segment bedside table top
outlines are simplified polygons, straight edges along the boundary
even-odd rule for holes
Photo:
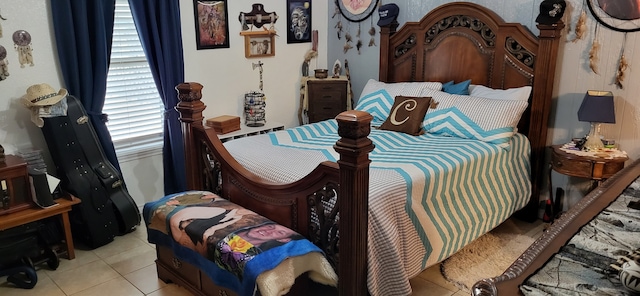
[[[565,149],[565,145],[552,145],[551,168],[560,173],[570,176],[586,178],[594,180],[600,180],[609,178],[624,167],[625,161],[629,159],[623,151],[613,150],[608,152],[604,151],[596,153]]]
[[[572,159],[587,160],[603,162],[625,162],[628,158],[626,152],[615,149],[616,150],[605,150],[597,152],[590,152],[575,150],[567,149],[566,146],[568,144],[561,144],[559,145],[552,145],[551,147],[554,153],[559,155],[565,158]]]

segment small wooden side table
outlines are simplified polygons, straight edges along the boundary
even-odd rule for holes
[[[59,198],[54,201],[58,204],[57,205],[42,209],[40,208],[33,207],[15,212],[5,215],[0,215],[0,230],[4,230],[32,222],[41,220],[53,216],[60,215],[62,220],[67,256],[69,260],[74,259],[75,255],[70,222],[68,213],[71,211],[73,205],[80,203],[81,199],[71,196],[68,198]]]
[[[552,151],[549,176],[549,192],[551,200],[554,201],[551,179],[551,172],[552,170],[565,175],[589,179],[593,182],[591,190],[599,185],[605,180],[624,168],[625,163],[628,159],[628,156],[611,158],[607,157],[606,152],[601,156],[584,156],[566,152],[560,149],[564,145],[554,145],[550,147]],[[562,196],[556,196],[555,209],[556,214],[559,209],[559,200]]]

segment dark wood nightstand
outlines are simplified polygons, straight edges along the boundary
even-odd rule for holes
[[[619,171],[624,168],[625,162],[629,158],[626,156],[622,156],[610,158],[606,151],[594,156],[586,156],[569,153],[562,150],[563,145],[554,145],[550,147],[552,151],[549,175],[549,192],[551,200],[554,200],[552,188],[551,175],[551,171],[555,171],[564,175],[589,179],[593,182],[591,190],[600,185],[600,183],[609,178]],[[555,201],[554,212],[557,214],[561,207],[562,191],[559,189]]]
[[[347,110],[347,80],[336,80],[329,78],[326,79],[318,80],[310,80],[307,82],[308,92],[308,113],[309,123],[311,123],[334,118],[340,113]]]

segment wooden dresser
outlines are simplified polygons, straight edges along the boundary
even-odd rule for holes
[[[347,80],[341,80],[328,78],[324,79],[307,80],[308,102],[308,108],[307,115],[310,123],[318,122],[323,120],[335,118],[340,113],[347,110],[348,106],[347,101],[348,95]]]

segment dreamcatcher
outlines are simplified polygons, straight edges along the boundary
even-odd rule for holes
[[[25,64],[29,64],[30,66],[34,66],[31,43],[31,36],[27,31],[23,30],[18,30],[13,33],[13,39],[15,48],[18,52],[19,62],[23,69]]]
[[[337,36],[340,41],[344,33],[345,43],[343,47],[343,52],[347,53],[350,49],[354,48],[354,43],[358,54],[361,54],[361,49],[364,44],[361,37],[362,27],[362,22],[370,18],[378,6],[380,0],[335,0],[335,11],[332,18],[338,17],[338,21],[334,27],[337,31]],[[371,27],[368,31],[371,38],[368,44],[369,47],[376,46],[375,39],[376,30],[373,25],[373,21],[371,17]],[[357,23],[355,42],[350,32],[351,23]],[[344,31],[344,26],[342,22],[342,18],[349,22],[346,31]]]
[[[5,80],[9,75],[8,66],[8,62],[6,59],[7,53],[6,49],[2,46],[0,44],[0,81]]]
[[[590,10],[597,22],[612,30],[624,33],[623,43],[620,53],[620,57],[618,61],[614,83],[619,88],[623,88],[623,82],[625,77],[625,73],[628,68],[628,64],[624,53],[625,49],[627,33],[632,32],[640,31],[640,4],[636,1],[599,0],[586,0]]]

